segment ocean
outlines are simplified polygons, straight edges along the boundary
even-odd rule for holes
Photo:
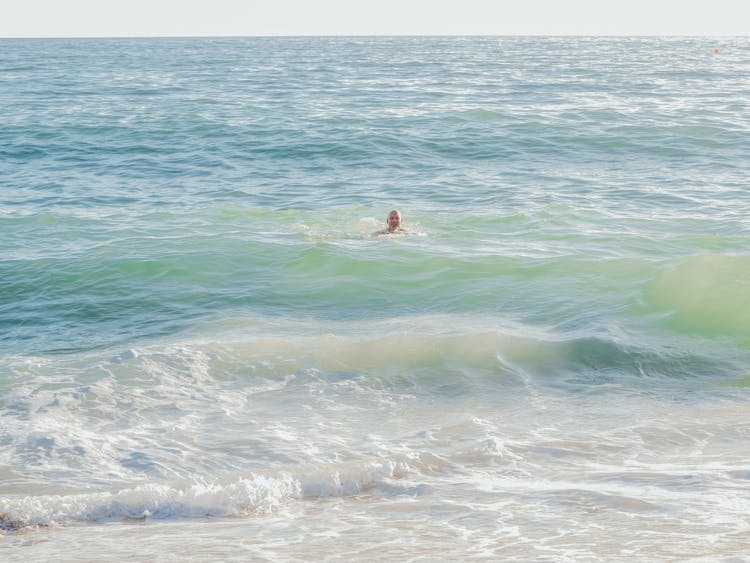
[[[290,37],[232,38],[0,40],[0,558],[4,561],[461,561],[742,561],[750,550],[750,38],[622,37]],[[392,209],[400,210],[407,234],[375,235]]]

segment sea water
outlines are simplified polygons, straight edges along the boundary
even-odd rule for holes
[[[77,39],[0,41],[0,559],[10,561],[329,560],[738,560],[750,553],[750,44],[748,38],[398,38]],[[401,210],[408,235],[374,236],[393,208]]]

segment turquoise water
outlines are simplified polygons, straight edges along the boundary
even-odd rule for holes
[[[396,38],[0,40],[0,390],[0,548],[25,561],[75,547],[85,559],[177,553],[160,537],[165,529],[195,558],[389,558],[676,558],[746,553],[748,386],[750,366],[750,42],[745,38]],[[400,209],[409,235],[374,236],[391,208]],[[147,536],[153,547],[133,546]]]

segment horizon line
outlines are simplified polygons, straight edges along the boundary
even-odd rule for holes
[[[554,38],[560,37],[597,38],[741,38],[750,38],[750,35],[675,34],[670,33],[660,34],[653,33],[637,34],[629,34],[623,33],[605,34],[554,33],[480,34],[447,33],[443,34],[420,33],[410,34],[377,34],[288,34],[236,35],[232,34],[222,35],[207,34],[189,35],[158,35],[38,35],[0,36],[0,40],[29,40],[33,39],[46,40],[73,39],[231,39],[316,38],[409,38],[413,37],[432,38]]]

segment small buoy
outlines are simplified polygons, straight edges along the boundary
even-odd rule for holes
[[[715,54],[718,54],[719,53],[719,49],[717,48],[715,48],[714,51]]]

